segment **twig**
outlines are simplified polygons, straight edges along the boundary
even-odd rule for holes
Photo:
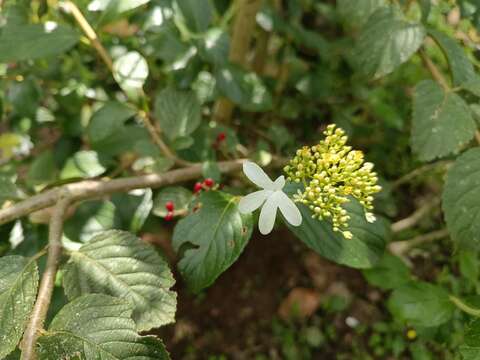
[[[475,137],[478,144],[480,144],[480,131],[477,130],[475,133]]]
[[[429,164],[424,165],[415,169],[409,173],[403,176],[396,180],[392,183],[392,189],[394,189],[408,182],[418,176],[430,171],[431,170],[437,167],[446,167],[454,162],[447,160],[444,161],[440,161]]]
[[[108,180],[87,180],[63,185],[39,194],[6,208],[0,210],[0,225],[38,210],[53,206],[65,191],[69,193],[70,199],[73,202],[92,198],[117,192],[123,192],[141,188],[156,188],[198,178],[202,173],[202,164],[196,164],[189,167],[170,171],[163,174],[151,174],[127,178]],[[244,159],[237,160],[218,162],[219,169],[223,174],[240,170]]]
[[[110,56],[99,40],[99,39],[95,31],[88,22],[76,5],[71,1],[67,1],[62,5],[66,12],[71,13],[74,18],[77,22],[82,30],[90,41],[90,42],[97,52],[112,74],[113,76],[113,62]],[[177,158],[175,155],[163,141],[155,128],[150,121],[149,117],[143,111],[139,111],[139,115],[156,146],[160,149],[165,156],[174,160],[177,165],[184,166],[190,165],[190,163]]]
[[[238,2],[238,6],[234,21],[232,38],[229,55],[229,59],[231,62],[239,65],[245,67],[247,63],[247,56],[253,33],[255,26],[256,15],[263,0],[235,0]],[[230,121],[234,108],[234,104],[229,100],[225,98],[221,98],[215,103],[214,108],[213,119],[217,121],[227,123]]]
[[[93,46],[96,50],[103,61],[107,66],[112,73],[113,71],[113,63],[111,58],[108,53],[99,40],[97,35],[86,19],[76,5],[71,1],[67,1],[61,4],[67,13],[71,13],[74,18]]]
[[[391,228],[392,232],[399,232],[415,226],[425,215],[429,213],[431,209],[432,209],[440,204],[440,198],[436,198],[429,201],[424,205],[418,209],[411,215],[404,219],[398,221],[392,224]]]
[[[62,192],[50,221],[49,232],[49,241],[47,262],[45,270],[42,276],[37,298],[28,324],[22,342],[22,349],[21,360],[32,360],[36,358],[36,341],[39,333],[43,328],[44,323],[48,310],[51,299],[60,257],[62,250],[62,246],[61,242],[63,226],[63,218],[70,202],[70,199],[67,193]]]
[[[468,314],[476,317],[480,317],[480,309],[472,307],[459,298],[453,295],[450,295],[449,298],[452,303],[458,308]]]
[[[390,243],[388,247],[391,253],[400,257],[405,254],[409,252],[410,249],[417,247],[425,243],[441,239],[449,236],[448,229],[443,229],[441,230],[433,231],[433,232],[417,236],[409,240],[397,241]]]
[[[449,87],[448,83],[443,75],[436,66],[431,60],[425,52],[424,49],[420,49],[419,54],[422,60],[422,61],[426,67],[430,72],[433,78],[441,85],[443,89],[447,91],[451,87]]]

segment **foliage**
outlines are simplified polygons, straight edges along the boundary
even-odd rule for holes
[[[300,226],[276,224],[297,237],[299,246],[342,266],[359,269],[371,287],[379,288],[386,324],[371,323],[370,355],[414,358],[477,359],[480,355],[479,251],[480,175],[480,99],[479,55],[480,5],[475,1],[340,0],[332,1],[129,0],[40,2],[0,0],[0,272],[0,358],[14,358],[31,345],[40,358],[122,359],[126,358],[169,359],[169,355],[159,337],[138,334],[175,322],[177,299],[173,266],[190,291],[201,297],[242,255],[254,231],[258,216],[239,211],[239,200],[252,189],[241,173],[241,162],[250,159],[278,177],[275,183],[296,202],[303,218]],[[271,329],[285,358],[309,358],[328,341],[340,341],[319,324],[301,324],[301,333],[280,322]],[[266,201],[275,218],[278,203],[265,188],[259,207]],[[409,344],[399,335],[405,328],[412,332]],[[34,342],[20,344],[33,328]],[[64,199],[69,205],[57,214]],[[254,281],[254,274],[245,273],[245,278]],[[327,304],[320,311],[330,313]]]

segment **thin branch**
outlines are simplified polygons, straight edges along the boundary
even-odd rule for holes
[[[100,57],[107,66],[112,73],[113,71],[113,62],[111,58],[108,53],[99,40],[97,34],[88,22],[79,9],[72,1],[67,1],[61,4],[66,12],[71,14],[74,18],[82,30],[98,53]]]
[[[232,38],[229,55],[229,60],[234,63],[246,68],[247,60],[247,56],[255,26],[256,16],[262,2],[262,0],[236,0],[238,3],[237,11],[234,22]],[[221,98],[215,103],[214,108],[213,119],[219,122],[229,123],[234,109],[234,105],[229,99]]]
[[[404,219],[398,221],[392,224],[391,228],[393,232],[399,232],[405,230],[414,226],[426,215],[434,208],[440,204],[440,198],[436,198],[429,201],[424,205],[418,209],[411,215]]]
[[[417,247],[423,244],[444,238],[449,236],[448,229],[442,229],[440,230],[434,231],[426,234],[420,235],[409,240],[397,241],[390,243],[388,247],[391,253],[400,257],[409,252],[413,248]]]
[[[449,298],[452,303],[458,308],[468,314],[476,317],[480,317],[480,309],[472,307],[459,298],[453,295],[450,295]]]
[[[409,173],[403,176],[396,180],[392,183],[392,189],[394,189],[410,181],[416,177],[428,172],[438,167],[447,167],[453,163],[452,161],[447,160],[445,161],[439,161],[429,164],[424,165],[415,169]]]
[[[62,245],[61,241],[63,230],[63,218],[70,203],[70,199],[67,193],[62,192],[50,221],[49,232],[49,241],[47,262],[45,270],[42,276],[37,298],[28,324],[22,342],[22,349],[21,360],[32,360],[36,359],[36,342],[39,333],[43,328],[44,323],[48,310],[52,294],[59,262],[62,251]]]
[[[434,63],[433,63],[424,50],[425,49],[420,49],[419,54],[422,60],[422,61],[426,67],[430,72],[433,78],[442,86],[445,91],[449,90],[449,85],[447,81],[443,75]]]
[[[124,192],[141,188],[156,188],[181,182],[195,179],[202,175],[202,164],[196,164],[189,167],[170,171],[163,174],[151,174],[119,179],[107,180],[89,180],[63,185],[39,194],[6,208],[0,210],[0,225],[29,214],[38,210],[53,206],[60,198],[62,194],[66,191],[69,195],[72,202],[88,199],[117,192]],[[219,162],[218,165],[221,172],[224,173],[234,172],[240,170],[244,159]]]

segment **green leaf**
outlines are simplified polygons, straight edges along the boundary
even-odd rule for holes
[[[392,7],[383,7],[375,11],[369,19],[363,30],[354,50],[354,58],[359,69],[367,76],[375,78],[379,78],[393,71],[400,65],[408,60],[418,49],[421,45],[425,36],[425,30],[421,24],[408,22],[402,18],[401,14]]]
[[[459,45],[457,41],[453,39],[444,33],[433,29],[429,29],[428,32],[442,49],[448,61],[453,81],[454,86],[458,86],[469,81],[475,77],[475,71],[473,65],[467,57],[463,48]]]
[[[221,173],[218,165],[217,162],[213,161],[207,161],[202,164],[202,174],[204,178],[210,178],[214,180],[217,183],[221,181]]]
[[[121,88],[126,92],[128,96],[137,99],[143,94],[143,86],[149,74],[148,64],[144,57],[139,53],[135,51],[131,51],[115,59],[113,66],[113,76]]]
[[[193,198],[193,195],[191,191],[179,186],[172,187],[166,187],[159,191],[154,200],[153,211],[154,214],[161,217],[167,216],[166,203],[172,201],[176,211],[184,211],[188,210],[188,208]]]
[[[222,95],[228,98],[236,104],[249,111],[269,111],[273,106],[273,102],[272,97],[268,89],[263,83],[261,79],[253,72],[247,72],[237,65],[232,64],[228,64],[223,66],[215,71],[216,84],[219,91]]]
[[[337,0],[337,10],[342,19],[349,25],[353,24],[356,26],[361,27],[367,21],[371,14],[375,12],[379,8],[388,5],[388,2],[385,0],[359,0],[355,1],[347,0]]]
[[[407,266],[396,256],[389,253],[385,253],[381,260],[372,268],[363,270],[363,274],[370,284],[383,289],[391,289],[399,287],[408,283],[411,279],[410,272]]]
[[[99,154],[94,151],[79,151],[70,158],[67,161],[60,174],[60,179],[78,178],[76,177],[85,178],[90,178],[98,176],[104,173],[106,169],[102,164],[99,158]]]
[[[463,247],[470,248],[480,245],[480,222],[478,221],[480,214],[480,199],[478,195],[480,192],[480,148],[475,148],[469,150],[458,157],[453,165],[448,171],[442,197],[442,206],[445,216],[448,230],[453,240]]]
[[[36,298],[38,283],[38,270],[35,262],[20,256],[8,256],[0,258],[0,358],[2,359],[16,348],[17,344],[20,340],[34,304]]]
[[[207,30],[213,16],[213,8],[209,0],[176,0],[176,2],[187,22],[188,27],[192,30],[196,32],[202,32]]]
[[[349,240],[345,239],[341,233],[333,231],[330,223],[312,218],[312,213],[310,209],[304,205],[298,204],[303,220],[301,225],[297,227],[292,226],[287,223],[287,225],[292,232],[294,234],[310,248],[322,256],[337,263],[355,268],[365,269],[375,266],[380,260],[384,253],[385,244],[389,236],[389,226],[385,220],[379,219],[373,224],[366,222],[363,207],[357,202],[352,200],[351,202],[346,204],[345,208],[351,218],[349,221],[349,231],[351,231],[353,238]]]
[[[462,250],[458,252],[459,264],[459,268],[462,276],[469,280],[474,284],[476,284],[479,278],[480,272],[480,262],[477,253],[472,251],[466,250]]]
[[[208,30],[198,42],[199,53],[206,62],[208,62],[214,66],[222,66],[228,62],[229,50],[229,37],[227,33],[220,28],[213,28]]]
[[[135,233],[139,232],[143,226],[153,206],[152,195],[152,189],[137,189],[132,191],[127,194],[117,194],[112,197],[112,200],[115,205],[124,228],[129,230],[130,232]]]
[[[67,26],[56,24],[52,22],[48,22],[44,24],[31,24],[18,26],[16,25],[6,27],[1,34],[0,39],[0,62],[9,62],[47,57],[60,54],[66,51],[75,45],[79,38],[77,32]]]
[[[95,0],[96,9],[94,10],[103,12],[99,21],[102,25],[115,20],[122,16],[125,13],[135,9],[150,2],[150,0]]]
[[[480,319],[474,319],[469,325],[466,329],[464,339],[465,345],[460,347],[460,352],[463,357],[462,360],[478,360],[480,353]]]
[[[40,360],[61,359],[101,359],[110,360],[123,359],[168,360],[169,356],[160,340],[151,336],[139,336],[136,332],[135,324],[131,317],[133,308],[127,300],[100,294],[89,294],[81,297],[64,306],[52,321],[47,331],[38,338],[38,354]]]
[[[18,200],[22,198],[21,194],[19,190],[16,186],[8,177],[2,176],[0,174],[0,206],[7,200]]]
[[[53,154],[51,150],[46,150],[35,158],[28,171],[27,176],[27,182],[30,186],[39,185],[44,185],[56,180],[57,170]]]
[[[187,284],[192,291],[197,292],[212,284],[218,276],[233,264],[241,254],[251,236],[253,224],[251,215],[239,214],[236,198],[224,193],[216,191],[209,191],[200,195],[199,200],[201,206],[199,210],[179,221],[174,231],[173,240],[174,249],[178,252],[186,248],[180,261],[178,267]]]
[[[421,82],[416,86],[413,101],[413,117],[411,141],[412,149],[418,156],[420,160],[427,161],[453,154],[458,153],[464,145],[474,137],[476,125],[468,106],[461,97],[452,92],[447,92],[439,85],[435,81],[427,80]]]
[[[10,85],[8,89],[7,99],[13,105],[13,113],[16,115],[32,119],[34,118],[42,96],[41,90],[36,81],[31,77],[28,78],[20,82],[15,82]]]
[[[133,317],[139,331],[144,331],[173,322],[176,308],[176,293],[169,290],[174,284],[174,280],[166,262],[151,246],[143,243],[133,235],[127,232],[111,230],[97,235],[77,251],[72,252],[70,259],[65,268],[63,283],[67,297],[73,299],[87,293],[102,293],[127,299],[133,306]]]
[[[155,116],[166,136],[171,140],[190,135],[200,124],[201,120],[201,112],[200,105],[193,92],[188,91],[179,91],[172,88],[166,88],[158,93],[155,100]]]
[[[102,201],[91,201],[80,204],[76,210],[74,216],[66,221],[64,228],[65,235],[72,241],[79,241],[84,243],[90,240],[95,235],[106,230],[120,227],[121,222],[118,216],[116,207],[112,202],[100,200]]]
[[[118,102],[110,101],[93,114],[92,118],[91,118],[87,128],[87,134],[91,143],[97,143],[107,139],[118,131],[121,131],[124,127],[125,122],[135,114],[135,110],[132,108]]]
[[[413,282],[394,290],[388,302],[388,306],[390,310],[396,317],[413,325],[418,326],[431,327],[438,326],[450,320],[453,314],[455,308],[449,298],[449,294],[442,288],[438,286],[423,282]]]

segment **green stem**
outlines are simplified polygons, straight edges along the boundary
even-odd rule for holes
[[[456,296],[450,295],[449,298],[452,303],[458,308],[464,312],[468,314],[476,317],[480,317],[480,309],[477,309],[472,307]]]

